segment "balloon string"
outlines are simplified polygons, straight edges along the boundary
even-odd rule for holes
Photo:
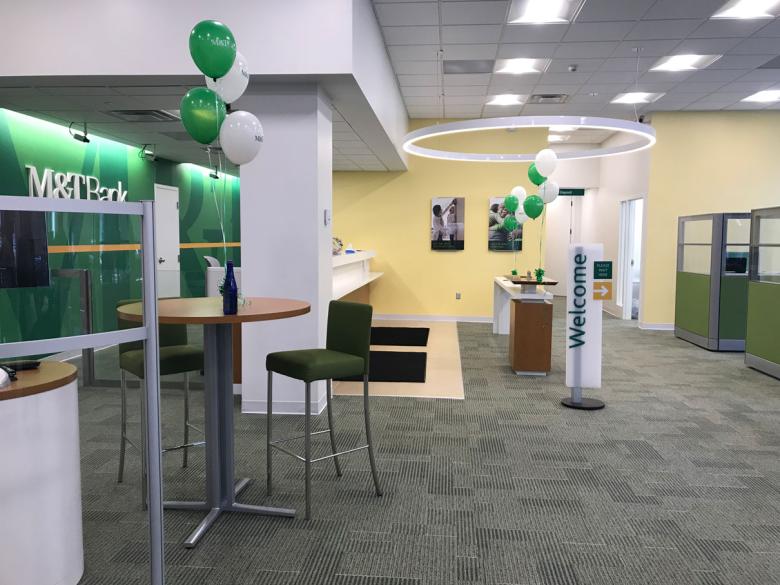
[[[541,226],[541,231],[539,239],[539,268],[542,268],[542,243],[544,235],[545,224],[546,212],[546,204],[543,210]]]

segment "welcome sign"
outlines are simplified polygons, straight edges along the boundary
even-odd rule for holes
[[[601,388],[602,352],[602,302],[594,299],[594,261],[603,260],[603,244],[572,244],[569,249],[566,326],[566,385],[572,389]]]

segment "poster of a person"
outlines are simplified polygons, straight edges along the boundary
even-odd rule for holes
[[[464,250],[464,228],[465,198],[459,197],[440,197],[431,199],[431,233],[430,237],[432,250]]]
[[[488,249],[492,251],[518,251],[522,249],[522,225],[518,225],[516,229],[510,231],[505,228],[504,223],[505,218],[513,214],[504,207],[504,197],[492,197],[489,201],[488,220]]]

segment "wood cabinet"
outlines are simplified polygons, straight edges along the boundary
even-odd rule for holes
[[[509,361],[512,369],[519,374],[542,375],[549,373],[551,369],[552,324],[553,308],[552,303],[548,301],[536,301],[512,300],[511,308],[509,344]]]

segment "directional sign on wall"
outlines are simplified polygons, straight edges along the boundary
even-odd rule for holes
[[[612,300],[613,284],[611,281],[595,281],[593,289],[593,300],[604,301],[608,300]]]
[[[594,274],[593,278],[596,280],[612,280],[612,261],[594,261]]]

